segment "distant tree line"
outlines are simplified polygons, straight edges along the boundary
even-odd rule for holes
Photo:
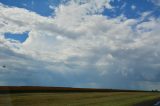
[[[159,92],[158,89],[154,89],[154,90],[151,91],[153,92]]]

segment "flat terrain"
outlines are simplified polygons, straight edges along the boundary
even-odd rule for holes
[[[78,92],[80,93],[72,92],[52,92],[48,93],[22,93],[4,94],[0,94],[0,106],[154,106],[154,104],[155,102],[160,101],[160,93],[156,92]],[[144,101],[149,101],[148,103]],[[150,103],[150,105],[146,105],[149,103]]]

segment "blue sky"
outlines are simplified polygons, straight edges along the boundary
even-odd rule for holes
[[[60,0],[22,0],[24,1],[20,0],[13,0],[15,1],[11,0],[1,0],[1,3],[11,6],[15,6],[21,8],[25,8],[31,11],[37,12],[39,14],[45,16],[49,16],[53,14],[53,10],[49,7],[50,5],[53,6],[57,6],[60,2]]]
[[[126,0],[115,0],[111,2],[111,5],[114,6],[114,10],[106,9],[103,11],[103,15],[105,15],[109,17],[116,17],[122,15],[120,14],[124,14],[127,18],[139,18],[143,12],[150,11],[152,11],[152,15],[156,17],[159,17],[160,13],[159,7],[155,6],[151,1],[144,0],[138,1],[140,0],[134,0],[130,1]],[[51,7],[55,7],[59,5],[59,4],[63,2],[60,0],[26,0],[20,1],[22,0],[14,0],[16,1],[10,0],[1,0],[1,3],[5,4],[9,6],[13,6],[21,8],[24,8],[28,10],[33,11],[43,16],[52,16],[54,13],[54,9]],[[19,42],[24,42],[27,37],[26,38],[26,34],[25,34],[21,36],[13,36],[10,34],[9,33],[9,37],[7,33],[6,39],[7,38],[9,38],[13,39],[21,41]]]
[[[160,89],[160,79],[159,77],[160,73],[159,68],[160,70],[160,34],[160,0],[82,0],[56,0],[0,0],[0,66],[6,66],[6,68],[0,67],[0,85],[15,85],[54,86],[86,87],[107,88],[134,89],[144,89],[148,90],[153,89]],[[13,40],[19,41],[14,43]]]
[[[158,8],[160,7],[156,7],[151,1],[144,0],[138,1],[140,0],[116,0],[111,3],[114,7],[115,5],[115,9],[113,13],[112,11],[110,15],[109,13],[110,16],[117,14],[115,15],[117,16],[123,13],[127,18],[136,18],[140,17],[141,13],[145,12],[146,11],[152,11],[156,12],[152,15],[160,14],[159,13],[158,9],[159,10]],[[134,10],[132,6],[136,7],[135,8]]]
[[[143,12],[150,11],[151,11],[153,16],[158,17],[160,16],[160,8],[159,6],[155,6],[154,3],[149,0],[140,0],[142,1],[136,0],[113,0],[115,1],[111,1],[111,5],[114,6],[114,10],[106,9],[104,10],[102,14],[107,16],[110,17],[116,17],[122,15],[120,14],[124,14],[127,18],[133,19],[131,18],[139,18]],[[21,8],[24,8],[28,10],[33,11],[40,15],[48,17],[53,15],[54,13],[54,9],[51,7],[55,7],[59,5],[59,4],[63,2],[60,0],[22,0],[24,1],[20,0],[1,0],[1,4],[2,3],[9,6],[13,6]],[[7,38],[16,39],[14,40],[19,40],[20,42],[24,42],[26,38],[27,38],[25,34],[20,34],[23,36],[11,36],[11,34],[8,36],[4,36]]]
[[[8,39],[13,39],[21,42],[21,43],[25,41],[28,37],[28,32],[24,32],[26,33],[19,34],[5,33],[5,38]]]
[[[46,16],[50,16],[54,14],[54,13],[53,9],[49,6],[58,6],[60,2],[60,0],[22,0],[24,1],[20,0],[1,0],[0,2],[9,6],[16,6],[14,7],[24,8],[28,10],[33,11],[41,15]],[[23,36],[19,36],[19,34],[14,34],[13,37],[11,33],[7,33],[5,37],[8,38],[20,41],[20,42],[24,42],[27,37],[26,33],[22,34],[21,35]],[[14,36],[15,35],[17,36]]]
[[[152,0],[144,0],[138,1],[140,0],[113,0],[112,2],[111,0],[111,5],[115,6],[115,8],[114,12],[109,11],[113,14],[110,14],[104,11],[104,14],[110,15],[108,16],[117,15],[115,16],[122,14],[120,13],[124,13],[127,17],[132,18],[137,18],[140,13],[147,11],[154,11],[155,13],[155,15],[159,15],[159,7],[154,5],[151,1]],[[5,4],[9,6],[15,6],[21,8],[25,8],[31,11],[37,12],[39,14],[45,16],[51,16],[53,14],[53,10],[49,7],[52,6],[57,6],[63,1],[59,0],[28,0],[10,0],[1,0],[1,3]],[[136,7],[135,10],[133,9],[132,8],[133,4]]]

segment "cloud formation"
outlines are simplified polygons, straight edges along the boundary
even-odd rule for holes
[[[160,6],[160,0],[151,0],[151,3],[152,1],[155,5]]]
[[[56,86],[88,87],[118,88],[127,89],[160,89],[160,86],[156,85],[160,83],[159,77],[160,73],[159,69],[160,67],[160,55],[159,42],[160,38],[159,34],[160,24],[160,19],[144,14],[138,19],[128,19],[123,15],[113,18],[102,15],[103,9],[115,9],[111,5],[109,0],[102,0],[98,2],[100,0],[84,0],[83,2],[80,0],[69,0],[71,1],[61,4],[55,8],[55,12],[53,16],[49,17],[40,16],[39,14],[21,8],[11,7],[1,4],[0,9],[0,65],[6,65],[6,69],[0,66],[0,85],[33,85]],[[23,33],[27,31],[29,32],[29,37],[24,43],[8,40],[3,37],[6,32],[13,33]]]

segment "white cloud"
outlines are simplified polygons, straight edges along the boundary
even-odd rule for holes
[[[160,50],[159,48],[160,44],[159,29],[160,19],[143,15],[140,19],[128,19],[124,16],[120,16],[115,18],[111,18],[101,15],[105,5],[107,9],[111,7],[108,0],[103,0],[99,3],[98,0],[85,0],[81,4],[79,0],[74,1],[72,0],[68,3],[62,4],[56,8],[55,16],[51,17],[43,17],[33,12],[18,8],[0,5],[0,22],[1,26],[0,31],[0,46],[1,44],[0,53],[0,64],[7,64],[8,72],[0,71],[1,75],[0,78],[2,82],[0,83],[24,85],[48,85],[52,84],[62,86],[90,87],[91,86],[115,88],[129,88],[131,89],[143,87],[145,89],[146,84],[156,81],[160,81],[158,76],[160,72],[154,65],[159,63]],[[17,33],[22,33],[29,30],[29,38],[22,44],[14,41],[14,43],[4,39],[4,32]],[[139,84],[143,81],[149,81],[144,85]],[[142,21],[146,16],[149,20],[147,21]],[[23,74],[17,78],[18,73]],[[10,75],[6,74],[11,71]],[[137,81],[137,85],[133,83]],[[8,76],[6,81],[5,76]]]
[[[160,6],[160,0],[151,0],[151,3],[152,1],[155,5]]]
[[[137,8],[135,7],[137,6],[133,5],[131,6],[132,10],[135,10]]]
[[[56,8],[55,6],[51,5],[49,5],[49,8],[53,10]]]
[[[1,10],[0,19],[1,21],[0,22],[1,26],[0,33],[10,32],[15,33],[22,33],[26,31],[30,30],[35,27],[34,25],[39,22],[45,20],[47,20],[47,18],[39,16],[40,15],[36,15],[36,13],[28,11],[28,10],[18,8],[14,7],[11,8],[3,5],[0,5],[0,12]],[[39,21],[36,20],[39,19]]]
[[[120,9],[124,9],[126,7],[127,3],[124,3],[120,8]]]

